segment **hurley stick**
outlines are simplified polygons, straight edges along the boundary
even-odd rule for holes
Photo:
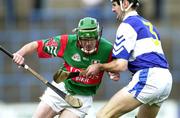
[[[34,70],[24,63],[25,64],[19,65],[22,67],[26,70],[30,72],[32,74],[39,80],[54,91],[61,97],[70,105],[75,108],[80,108],[82,106],[82,102],[77,98],[73,97],[72,95],[68,95],[62,91],[60,90],[50,83],[39,74]],[[0,50],[6,54],[11,58],[13,58],[13,55],[7,50],[0,45]]]

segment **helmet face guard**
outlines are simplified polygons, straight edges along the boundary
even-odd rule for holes
[[[99,28],[99,24],[96,19],[90,17],[86,17],[84,18],[79,21],[78,28],[76,30],[78,41],[78,47],[80,47],[82,51],[86,54],[91,54],[96,52],[98,48],[98,44],[101,37],[101,32]]]

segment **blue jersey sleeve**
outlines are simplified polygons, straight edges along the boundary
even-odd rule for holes
[[[133,50],[134,49],[137,37],[137,35],[136,31],[131,27],[132,26],[126,23],[122,23],[122,25],[121,23],[116,33],[116,38],[113,48],[113,52],[112,57],[115,58],[122,58],[128,60],[131,54],[131,53]]]

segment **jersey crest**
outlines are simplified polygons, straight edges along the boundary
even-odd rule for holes
[[[81,61],[81,58],[79,54],[77,53],[75,53],[72,57],[73,60],[79,62]]]
[[[50,46],[57,47],[58,45],[58,43],[52,38],[48,39],[50,40],[44,45],[46,46]]]

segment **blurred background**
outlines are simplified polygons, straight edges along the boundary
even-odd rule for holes
[[[105,37],[113,43],[115,39],[115,34],[119,23],[116,21],[116,17],[111,10],[111,4],[109,0],[0,0],[0,44],[12,52],[16,51],[25,44],[35,40],[47,38],[66,33],[67,34],[71,34],[73,29],[77,27],[78,21],[85,16],[89,16],[97,18],[103,28],[103,36]],[[180,1],[178,0],[141,0],[142,2],[138,10],[141,15],[154,23],[160,32],[163,48],[170,65],[170,70],[173,75],[173,87],[172,92],[166,104],[162,109],[161,114],[168,114],[169,112],[164,112],[164,110],[171,109],[171,114],[175,116],[172,118],[180,118],[180,95],[178,91],[180,90],[180,64],[178,60],[180,60],[180,21],[180,7],[179,9]],[[0,109],[2,112],[0,115],[1,118],[16,118],[29,118],[36,107],[40,97],[46,88],[46,86],[36,79],[30,74],[21,68],[20,69],[4,54],[0,52]],[[26,63],[49,81],[52,81],[52,77],[55,72],[63,63],[62,59],[57,58],[49,59],[38,59],[37,54],[26,56]],[[127,72],[122,74],[121,75],[121,80],[117,82],[110,81],[106,74],[105,75],[101,86],[94,98],[95,102],[95,109],[103,104],[102,101],[106,101],[117,91],[128,83],[131,74]],[[15,113],[19,108],[19,114]],[[168,117],[168,115],[164,115],[162,118]]]

